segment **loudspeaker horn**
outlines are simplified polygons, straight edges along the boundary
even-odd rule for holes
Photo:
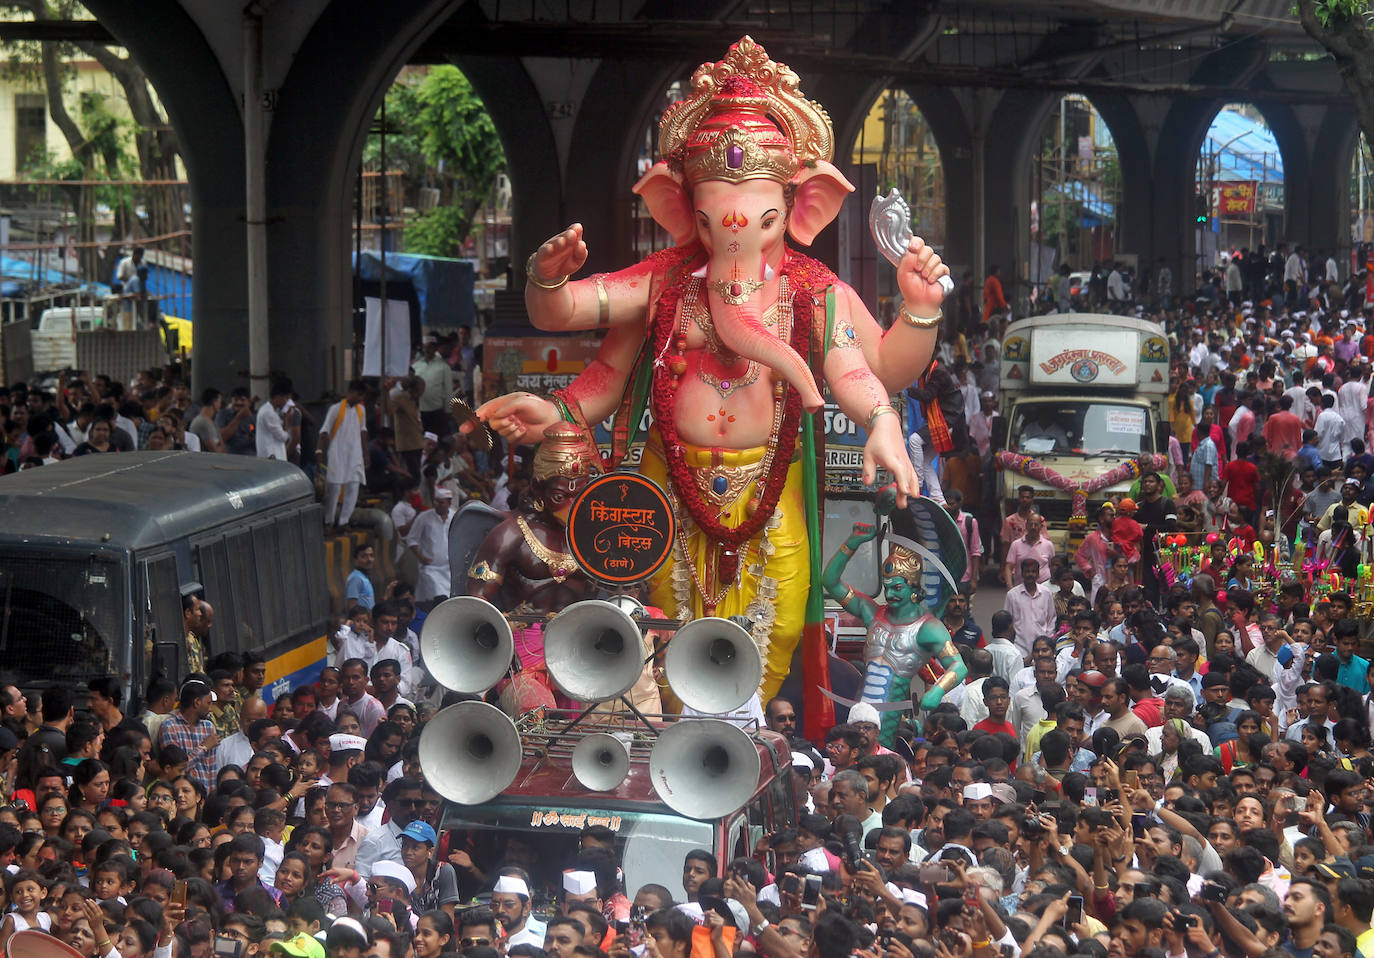
[[[13,933],[5,946],[5,955],[9,958],[82,958],[81,953],[45,932],[34,929],[27,929]]]
[[[470,701],[456,704],[441,710],[426,723],[419,743],[419,759],[427,780],[443,797],[461,805],[477,805],[496,797],[515,780],[522,760],[522,743],[514,722],[498,708],[482,702]]]
[[[747,804],[758,785],[760,762],[755,742],[744,730],[728,722],[714,719],[683,719],[659,734],[649,759],[651,781],[658,796],[666,805],[684,816],[696,819],[715,819],[732,813]]]
[[[642,674],[644,655],[640,630],[628,614],[613,603],[601,600],[586,600],[569,606],[549,622],[544,631],[546,665],[551,679],[565,695],[584,702],[599,702],[618,697],[630,689]]]
[[[595,733],[585,736],[574,748],[571,759],[573,773],[578,782],[591,791],[606,792],[615,790],[625,779],[629,772],[630,760],[628,744],[612,734]]]
[[[708,617],[695,620],[682,627],[668,642],[664,658],[664,672],[673,691],[684,704],[700,712],[718,714],[730,712],[745,704],[758,690],[763,671],[762,658],[752,636],[738,624],[723,618]]]
[[[433,678],[446,688],[462,693],[481,694],[501,680],[510,668],[514,649],[512,631],[503,614],[491,603],[477,596],[457,596],[440,603],[425,620],[420,639],[421,651],[425,666]]]

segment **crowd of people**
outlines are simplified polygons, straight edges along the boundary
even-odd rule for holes
[[[1374,847],[1370,827],[1374,703],[1355,587],[1374,494],[1374,411],[1369,394],[1374,335],[1349,289],[1295,249],[1275,277],[1268,254],[1238,256],[1218,272],[1223,295],[1181,303],[1160,276],[1108,285],[1114,309],[1161,321],[1174,347],[1168,465],[1104,506],[1071,558],[1052,542],[1029,487],[1004,518],[987,483],[1007,301],[994,274],[979,305],[971,277],[956,294],[933,372],[910,391],[911,450],[929,494],[946,503],[972,558],[942,617],[969,672],[931,713],[909,717],[881,742],[882,714],[861,704],[815,742],[800,737],[795,704],[777,697],[765,706],[764,724],[789,740],[797,821],[769,834],[749,833],[753,854],[723,861],[708,847],[687,854],[680,887],[630,884],[623,837],[601,824],[581,828],[554,889],[530,876],[541,851],[516,841],[478,849],[444,830],[443,802],[419,766],[419,735],[436,710],[454,700],[427,676],[417,640],[427,609],[447,592],[446,525],[467,498],[510,508],[528,483],[529,450],[477,449],[455,432],[447,397],[472,391],[480,357],[464,338],[422,341],[409,377],[350,385],[347,396],[314,416],[284,380],[262,402],[244,391],[192,393],[177,369],[148,372],[129,385],[81,374],[0,394],[6,424],[4,472],[110,450],[179,448],[292,460],[320,480],[329,526],[346,525],[360,496],[377,500],[420,560],[416,578],[374,589],[375,545],[357,548],[331,661],[317,682],[272,698],[261,657],[214,652],[212,608],[197,594],[182,598],[200,669],[178,684],[155,678],[134,715],[118,679],[95,679],[83,693],[53,685],[34,698],[0,685],[0,864],[6,865],[0,942],[34,929],[52,933],[87,958],[247,958],[272,951],[298,958],[441,958],[450,954],[580,958],[721,958],[752,953],[781,958],[1367,958],[1374,955]],[[1181,532],[1207,548],[1198,568],[1170,577],[1157,536]],[[1292,566],[1299,549],[1346,576],[1346,587],[1320,587]],[[1004,608],[979,625],[968,601],[992,581],[1007,588]]]

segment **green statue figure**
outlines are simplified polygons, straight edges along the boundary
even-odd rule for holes
[[[860,701],[876,704],[904,703],[912,698],[912,684],[933,659],[944,668],[943,674],[925,690],[918,703],[921,710],[931,710],[966,677],[967,669],[940,616],[968,560],[962,539],[945,509],[931,499],[911,499],[910,511],[915,520],[912,547],[894,542],[880,570],[885,605],[845,584],[841,576],[858,547],[876,537],[875,525],[857,522],[847,540],[829,561],[821,579],[826,594],[862,621],[867,630],[864,680]],[[884,712],[880,740],[890,745],[902,710],[879,710]],[[878,495],[878,515],[889,515],[895,507],[895,493],[890,486]]]

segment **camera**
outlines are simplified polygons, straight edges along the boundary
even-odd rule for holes
[[[1037,817],[1028,815],[1021,823],[1020,828],[1021,833],[1027,837],[1036,838],[1044,836],[1046,830]]]
[[[1193,928],[1198,924],[1198,916],[1182,914],[1177,914],[1174,919],[1174,923],[1175,929],[1181,931]]]
[[[1226,887],[1218,883],[1210,882],[1205,882],[1202,887],[1199,896],[1200,900],[1207,902],[1224,903],[1227,897]]]

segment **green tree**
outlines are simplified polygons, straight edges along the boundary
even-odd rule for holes
[[[145,73],[122,47],[90,42],[22,42],[0,44],[4,72],[42,85],[51,119],[66,141],[72,158],[58,163],[49,153],[17,159],[24,174],[37,178],[80,180],[176,179],[179,156],[178,138]],[[82,245],[82,270],[88,276],[107,275],[124,237],[150,234],[147,224],[141,222],[135,210],[158,208],[169,221],[160,223],[162,229],[183,229],[181,203],[160,202],[150,191],[123,187],[101,187],[95,190],[75,186],[63,189],[77,214],[77,241],[90,244],[95,238],[95,204],[109,205],[114,214],[113,245],[107,250]],[[130,119],[123,119],[102,94],[85,91],[77,97],[75,112],[68,105],[68,90],[75,76],[73,60],[93,58],[119,84]],[[26,14],[37,21],[92,18],[77,0],[9,0],[2,5],[10,13]]]
[[[475,216],[490,195],[497,175],[506,170],[506,160],[493,121],[467,79],[456,67],[445,65],[432,68],[421,76],[401,80],[387,93],[386,132],[387,168],[402,171],[408,205],[417,205],[420,188],[438,190],[438,204],[421,214],[406,230],[405,247],[410,252],[456,257],[471,232]],[[380,138],[371,136],[363,159],[373,166],[380,163]]]
[[[1358,120],[1367,139],[1374,141],[1374,33],[1371,29],[1369,0],[1296,0],[1295,9],[1304,29],[1330,53],[1353,99]]]

